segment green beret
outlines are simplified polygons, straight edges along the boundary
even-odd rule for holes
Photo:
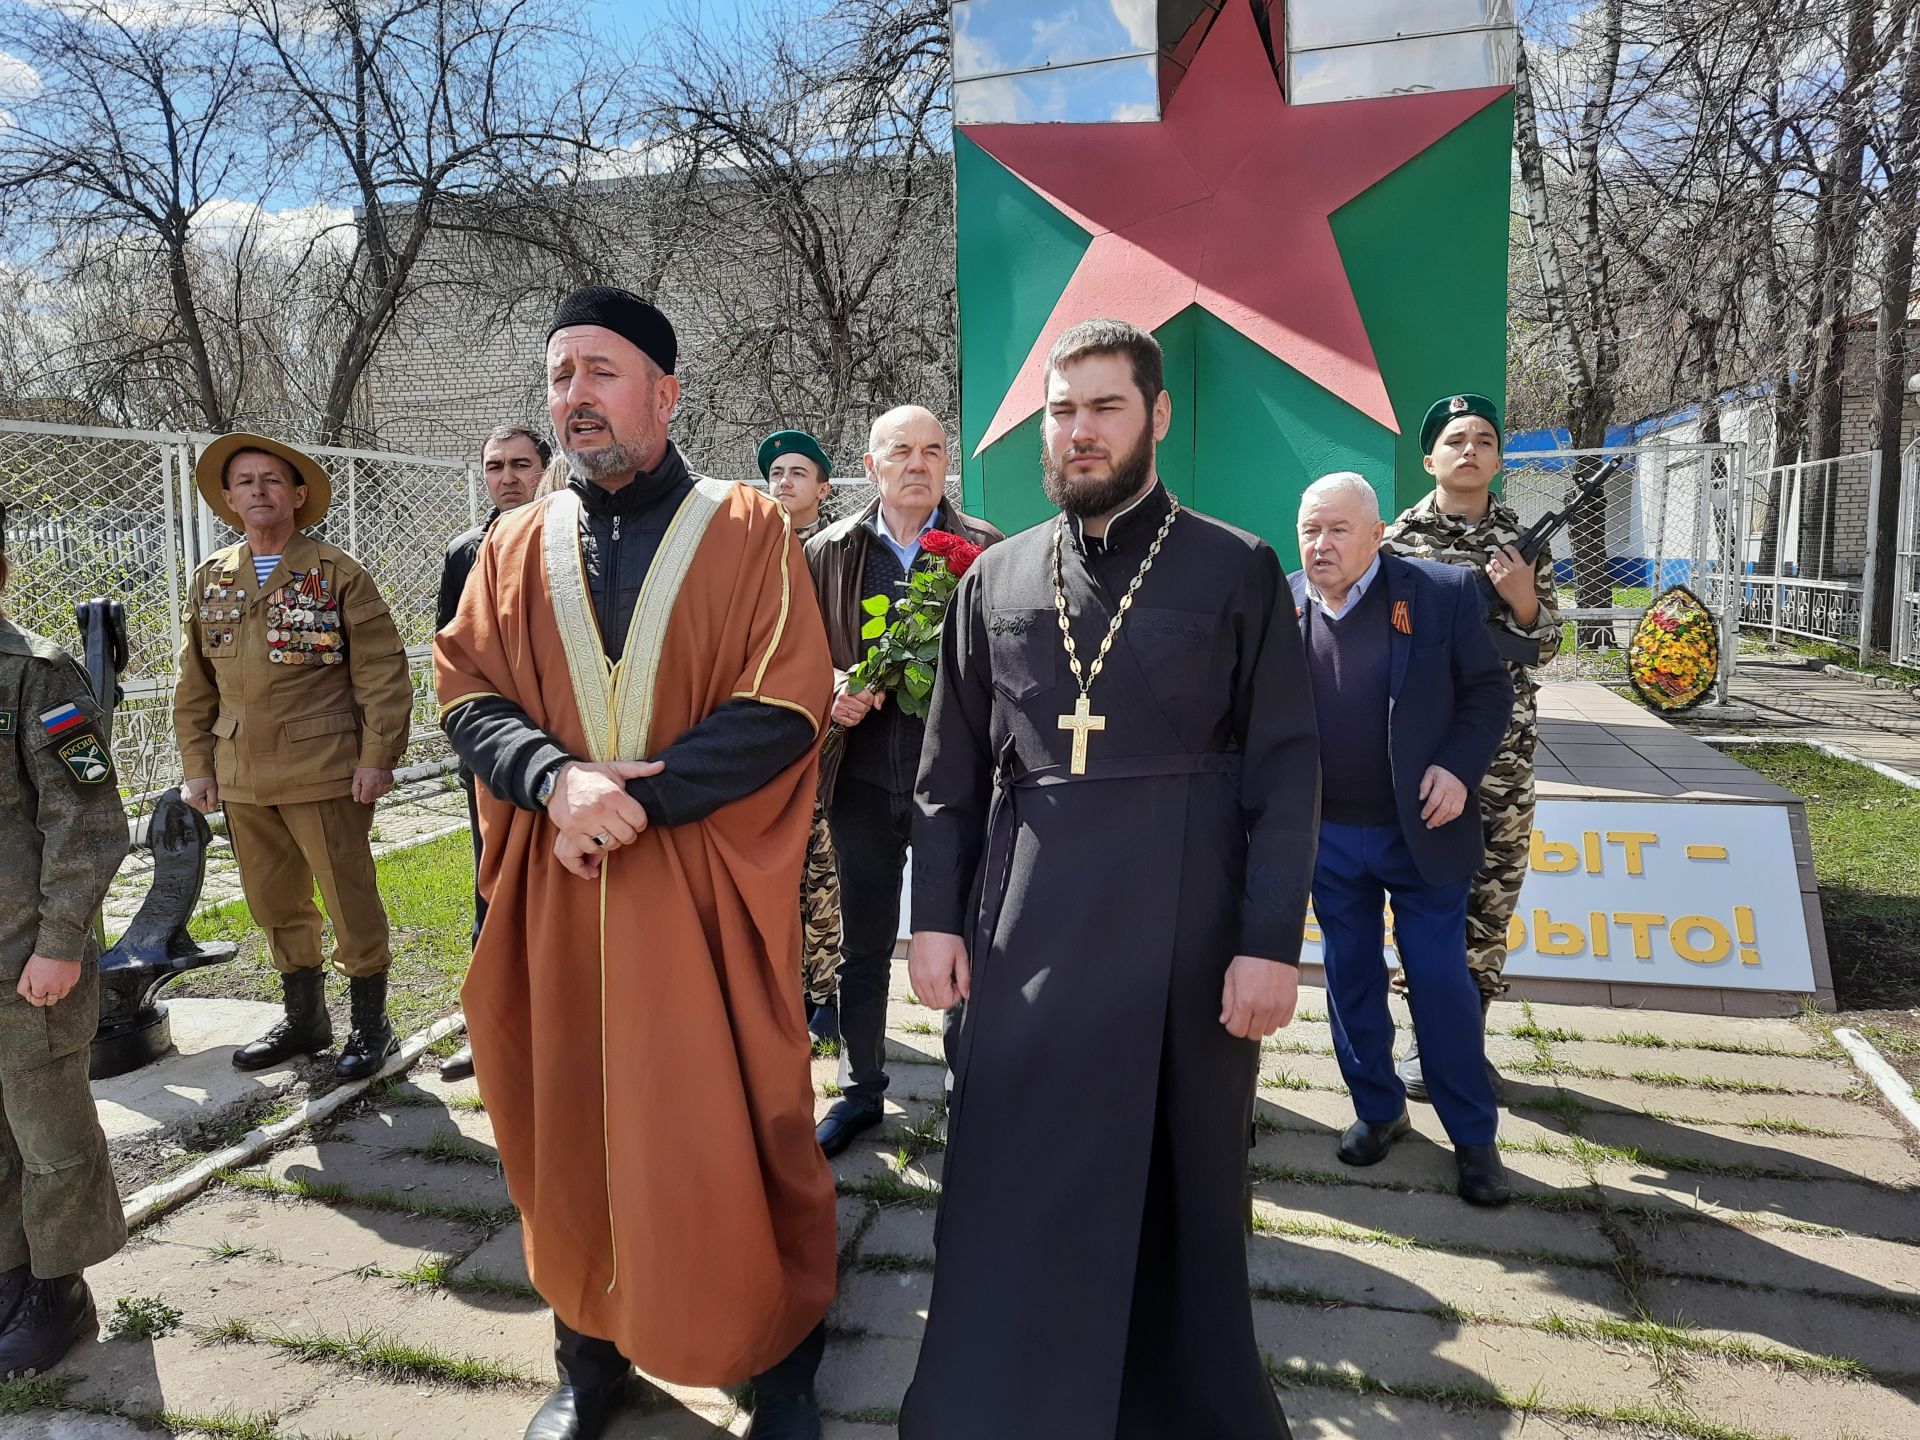
[[[824,449],[814,437],[801,430],[783,430],[767,436],[761,443],[758,450],[758,462],[763,478],[767,477],[774,461],[782,455],[797,454],[811,460],[820,467],[822,481],[831,479],[832,463]]]
[[[1499,412],[1493,401],[1486,396],[1470,393],[1442,397],[1430,407],[1421,425],[1419,436],[1422,454],[1431,454],[1436,440],[1450,421],[1463,415],[1477,415],[1491,422],[1497,433],[1504,434]]]

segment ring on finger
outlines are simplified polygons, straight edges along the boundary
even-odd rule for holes
[[[609,842],[609,836],[604,833],[597,833],[591,837],[594,845],[601,847],[605,847]]]

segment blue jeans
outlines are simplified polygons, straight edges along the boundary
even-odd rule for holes
[[[1321,932],[1335,1054],[1361,1120],[1389,1124],[1405,1110],[1406,1092],[1392,1064],[1393,1024],[1389,1010],[1383,909],[1391,894],[1397,949],[1414,1001],[1414,1023],[1426,1086],[1446,1131],[1456,1146],[1494,1143],[1497,1124],[1496,1102],[1486,1070],[1479,990],[1466,964],[1466,915],[1471,879],[1437,886],[1424,882],[1398,827],[1361,827],[1322,823],[1313,888],[1313,909]]]

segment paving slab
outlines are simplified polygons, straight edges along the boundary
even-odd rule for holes
[[[30,1411],[8,1419],[7,1440],[153,1440],[154,1432],[151,1428],[133,1421],[110,1416],[98,1416],[56,1411]]]
[[[148,1240],[210,1252],[221,1246],[250,1247],[276,1255],[282,1263],[338,1273],[369,1265],[388,1271],[407,1271],[424,1255],[466,1255],[482,1242],[484,1230],[442,1217],[393,1215],[221,1188],[176,1212],[143,1234]]]
[[[205,1343],[183,1331],[151,1340],[133,1341],[102,1340],[78,1345],[50,1375],[77,1377],[69,1398],[75,1401],[103,1401],[127,1410],[168,1411],[184,1416],[270,1416],[298,1408],[316,1395],[327,1378],[321,1371],[270,1350],[248,1349],[243,1359],[229,1346]]]
[[[1628,1079],[1641,1075],[1678,1076],[1690,1081],[1719,1081],[1737,1086],[1741,1084],[1761,1085],[1792,1094],[1844,1095],[1860,1085],[1860,1075],[1844,1062],[1811,1057],[1732,1054],[1692,1049],[1643,1049],[1591,1041],[1555,1042],[1551,1048],[1555,1065],[1610,1072]]]
[[[1671,1046],[1692,1047],[1738,1046],[1808,1056],[1833,1054],[1833,1045],[1817,1031],[1796,1020],[1747,1018],[1653,1010],[1606,1009],[1538,1004],[1533,1006],[1535,1024],[1544,1029],[1568,1029],[1591,1041],[1606,1043],[1618,1036],[1656,1035]],[[1658,1055],[1659,1049],[1633,1045],[1649,1054]]]
[[[1605,1433],[1594,1428],[1537,1414],[1518,1414],[1508,1410],[1442,1406],[1395,1396],[1370,1395],[1356,1396],[1296,1383],[1283,1389],[1282,1401],[1294,1440],[1587,1440]]]
[[[449,1273],[463,1279],[486,1278],[526,1286],[532,1283],[526,1264],[523,1225],[516,1222],[503,1228],[475,1248]]]
[[[364,1113],[326,1127],[322,1133],[328,1141],[363,1144],[384,1152],[425,1147],[440,1137],[457,1139],[492,1150],[495,1145],[492,1123],[486,1112],[444,1108],[436,1104],[389,1107]]]
[[[264,1107],[299,1081],[302,1071],[296,1064],[261,1072],[239,1072],[230,1061],[235,1049],[263,1035],[283,1015],[282,1006],[242,1000],[181,998],[167,1001],[175,1048],[159,1060],[123,1075],[93,1082],[96,1109],[111,1149],[119,1149],[160,1138],[187,1137],[216,1128],[241,1111]]]
[[[817,1391],[823,1408],[844,1415],[880,1410],[897,1411],[913,1376],[920,1340],[875,1336],[829,1344],[819,1372]]]
[[[500,1166],[462,1162],[433,1162],[350,1142],[323,1140],[292,1147],[274,1154],[257,1170],[277,1180],[339,1185],[356,1194],[390,1194],[441,1204],[505,1208],[511,1204]]]
[[[1682,1393],[1692,1411],[1717,1423],[1769,1437],[1787,1433],[1794,1440],[1910,1440],[1920,1433],[1920,1391],[1868,1382],[1818,1378],[1749,1365],[1694,1361]]]
[[[1625,1224],[1641,1263],[1661,1272],[1743,1282],[1789,1290],[1856,1295],[1865,1298],[1920,1300],[1920,1247],[1860,1236],[1808,1234],[1777,1228],[1749,1228],[1716,1222],[1671,1221],[1657,1222],[1634,1219]]]
[[[1249,1276],[1255,1287],[1306,1290],[1352,1304],[1391,1310],[1431,1311],[1442,1307],[1519,1322],[1534,1322],[1554,1315],[1582,1321],[1632,1317],[1632,1306],[1616,1274],[1610,1270],[1540,1264],[1536,1261],[1460,1255],[1442,1251],[1355,1243],[1326,1237],[1255,1235],[1248,1240]]]
[[[1609,1161],[1599,1167],[1600,1184],[1610,1204],[1626,1209],[1649,1206],[1718,1217],[1750,1217],[1763,1223],[1799,1223],[1837,1228],[1884,1239],[1920,1244],[1920,1199],[1909,1192],[1836,1180],[1757,1180],[1664,1171]]]
[[[855,1257],[879,1256],[902,1257],[930,1265],[934,1255],[934,1232],[936,1212],[932,1207],[912,1207],[895,1205],[879,1207],[859,1242]]]
[[[408,1385],[357,1379],[329,1369],[322,1386],[300,1409],[282,1415],[281,1431],[305,1437],[350,1436],[355,1440],[476,1440],[480,1437],[511,1437],[523,1428],[544,1397],[544,1388],[526,1387],[461,1388],[456,1386]]]
[[[1556,1090],[1538,1092],[1542,1097],[1560,1093],[1590,1108],[1636,1114],[1683,1116],[1712,1123],[1762,1125],[1780,1118],[1843,1135],[1901,1139],[1908,1133],[1873,1102],[1828,1096],[1753,1094],[1654,1085],[1628,1080],[1568,1076],[1558,1081]],[[1527,1101],[1510,1094],[1509,1104],[1522,1109]]]
[[[1254,1187],[1255,1218],[1273,1224],[1289,1221],[1311,1225],[1341,1225],[1402,1236],[1430,1244],[1476,1247],[1507,1254],[1610,1263],[1617,1253],[1598,1221],[1590,1215],[1561,1213],[1525,1206],[1509,1206],[1496,1220],[1453,1196],[1404,1193],[1360,1187],[1340,1188],[1288,1182],[1266,1182]]]
[[[1652,1359],[1624,1347],[1605,1347],[1515,1326],[1486,1326],[1412,1313],[1255,1301],[1255,1332],[1264,1354],[1280,1365],[1362,1372],[1391,1387],[1493,1388],[1510,1397],[1532,1397],[1552,1407],[1589,1406],[1609,1410],[1641,1399],[1659,1378]]]
[[[1327,1176],[1334,1184],[1455,1188],[1458,1176],[1454,1154],[1442,1131],[1435,1137],[1416,1133],[1396,1143],[1381,1162],[1363,1168],[1346,1166],[1338,1160],[1334,1138],[1311,1138],[1296,1134],[1260,1134],[1252,1153],[1254,1163]],[[1569,1157],[1522,1151],[1502,1154],[1515,1192],[1542,1195],[1586,1190],[1590,1184],[1584,1167]],[[1434,1131],[1439,1131],[1438,1122],[1422,1116]]]
[[[1635,1148],[1645,1156],[1670,1155],[1722,1170],[1748,1166],[1766,1172],[1787,1172],[1805,1178],[1864,1180],[1909,1189],[1920,1182],[1920,1157],[1900,1141],[1857,1137],[1817,1137],[1788,1134],[1760,1134],[1725,1126],[1686,1125],[1625,1114],[1586,1117],[1580,1128],[1585,1138],[1610,1146]],[[1669,1166],[1676,1175],[1686,1166]],[[1920,1205],[1920,1192],[1911,1197]]]
[[[933,1279],[930,1269],[895,1272],[858,1272],[842,1277],[839,1293],[828,1319],[831,1328],[851,1334],[911,1340],[917,1347],[924,1332]]]
[[[1885,1376],[1920,1384],[1920,1317],[1835,1299],[1759,1291],[1736,1285],[1670,1278],[1653,1280],[1642,1288],[1650,1318],[1663,1323],[1690,1326],[1716,1336],[1809,1354],[1856,1360]]]

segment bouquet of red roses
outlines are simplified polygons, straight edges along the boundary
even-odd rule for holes
[[[915,569],[899,597],[875,595],[860,602],[867,617],[861,637],[878,642],[848,673],[848,691],[886,691],[907,715],[925,716],[929,708],[942,623],[956,585],[980,554],[982,547],[946,531],[930,530],[921,535],[921,548],[945,562],[938,566]]]

